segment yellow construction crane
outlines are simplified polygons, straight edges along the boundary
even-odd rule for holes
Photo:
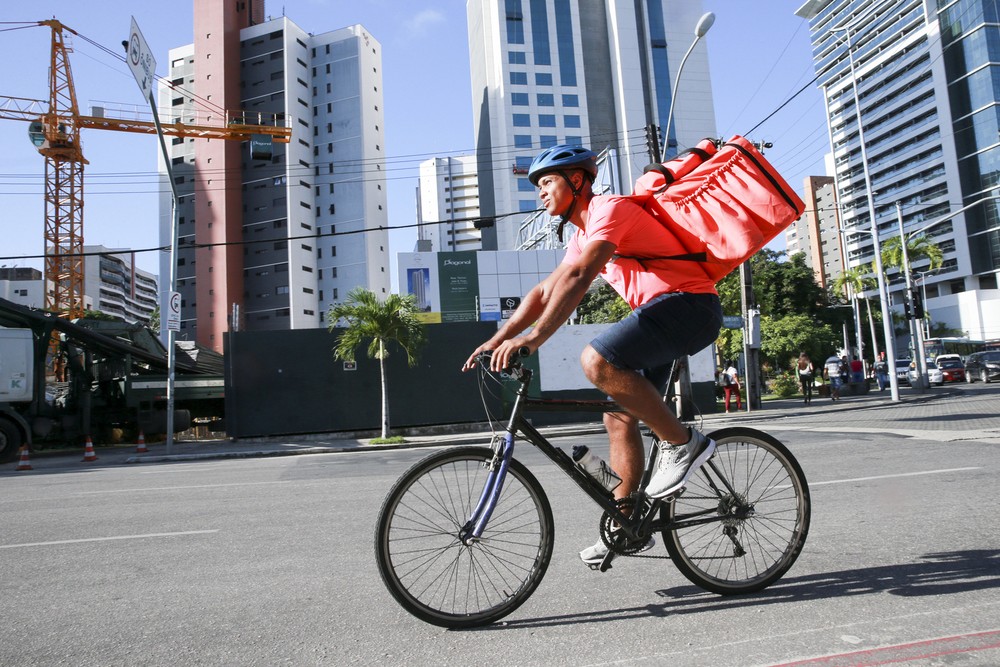
[[[0,96],[0,119],[28,120],[30,138],[45,158],[45,309],[72,320],[84,314],[83,301],[83,168],[86,163],[80,140],[80,130],[85,128],[157,134],[154,122],[102,116],[84,116],[79,111],[68,55],[72,50],[66,39],[66,33],[79,36],[77,32],[55,19],[37,22],[51,29],[51,54],[48,101]],[[203,124],[178,122],[162,124],[162,132],[168,136],[247,141],[255,136],[270,136],[274,142],[289,143],[292,129],[277,125],[275,117],[264,119],[261,114],[238,111],[217,113],[220,122]]]

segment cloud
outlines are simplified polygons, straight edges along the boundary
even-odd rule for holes
[[[436,24],[445,22],[445,17],[443,13],[435,9],[425,9],[416,14],[408,23],[409,30],[414,34],[422,34]]]

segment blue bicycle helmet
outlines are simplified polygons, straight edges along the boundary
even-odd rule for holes
[[[556,145],[541,152],[531,163],[528,173],[528,178],[531,183],[536,186],[538,181],[544,173],[569,169],[582,169],[588,173],[592,181],[596,179],[597,173],[597,155],[592,151],[581,146],[565,145]]]

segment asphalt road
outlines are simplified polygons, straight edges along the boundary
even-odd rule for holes
[[[0,652],[1,665],[662,665],[885,665],[1000,665],[1000,545],[996,537],[996,499],[1000,493],[1000,386],[973,385],[930,400],[887,405],[883,402],[819,404],[808,410],[791,405],[749,421],[787,442],[804,467],[813,496],[811,533],[799,561],[781,581],[756,596],[725,598],[696,589],[663,559],[619,559],[609,573],[594,573],[578,561],[577,551],[596,540],[597,511],[563,474],[524,444],[516,454],[540,477],[554,508],[556,531],[554,558],[534,597],[503,622],[479,630],[456,632],[425,625],[398,607],[383,587],[373,562],[372,533],[382,497],[396,478],[429,450],[393,449],[294,456],[88,466],[73,459],[48,462],[25,474],[0,469],[0,617],[5,620]],[[579,435],[557,441],[564,449],[582,442],[604,455],[608,448],[599,435]]]

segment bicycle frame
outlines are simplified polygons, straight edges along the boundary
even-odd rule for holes
[[[644,512],[638,507],[633,508],[635,519],[622,513],[617,501],[591,476],[580,468],[567,453],[553,445],[522,416],[527,407],[571,409],[575,411],[616,412],[622,410],[615,402],[594,400],[562,401],[528,398],[527,393],[532,373],[529,369],[520,366],[510,370],[511,375],[520,382],[505,433],[494,437],[493,447],[495,453],[483,491],[468,520],[459,533],[459,538],[469,546],[481,537],[501,495],[508,466],[513,455],[515,435],[520,434],[573,479],[580,488],[611,517],[629,539],[638,539],[640,533],[647,535],[653,530],[671,527],[684,527],[720,521],[716,512],[705,512],[679,517],[670,523],[657,520],[657,509],[664,501],[651,499],[649,510]],[[657,456],[657,448],[651,448],[639,488],[645,488],[654,468]],[[735,493],[725,476],[709,461],[707,465],[730,493]],[[667,385],[669,389],[676,378],[680,365],[675,360]],[[711,476],[705,473],[709,485],[721,497],[722,493]],[[714,514],[699,519],[699,515]]]

